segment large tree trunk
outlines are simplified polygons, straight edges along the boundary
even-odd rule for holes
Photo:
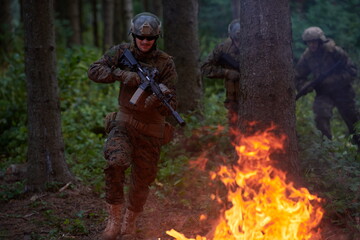
[[[103,23],[104,28],[103,37],[103,51],[105,51],[109,49],[113,44],[113,34],[114,14],[114,0],[102,0],[103,20],[104,25]]]
[[[252,134],[253,132],[249,130],[249,122],[256,121],[257,124],[254,130],[263,130],[275,123],[278,134],[284,134],[288,137],[285,143],[285,153],[278,156],[279,162],[279,167],[291,173],[296,176],[298,171],[297,146],[297,142],[295,128],[295,93],[293,80],[294,76],[292,61],[291,34],[291,26],[289,4],[288,0],[261,1],[241,0],[241,40],[240,45],[241,86],[242,96],[240,100],[239,119],[239,127],[241,131],[247,134]]]
[[[56,76],[56,63],[53,10],[53,0],[26,0],[23,7],[24,13],[25,45],[25,67],[27,84],[28,106],[28,159],[27,189],[31,191],[41,191],[45,190],[46,184],[50,182],[64,182],[72,181],[73,177],[70,172],[64,158],[64,146],[61,129],[60,106],[58,90],[58,84]]]
[[[198,110],[200,106],[200,102],[202,95],[202,85],[199,67],[199,53],[198,30],[198,0],[163,0],[163,22],[165,51],[174,57],[175,62],[178,74],[178,81],[176,85],[179,105],[178,107],[179,111],[184,113]]]

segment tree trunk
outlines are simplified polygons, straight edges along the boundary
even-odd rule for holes
[[[150,12],[154,14],[160,18],[162,18],[162,1],[160,0],[142,0],[145,11]]]
[[[103,38],[103,51],[105,51],[109,49],[113,44],[113,34],[114,14],[114,0],[103,0],[102,2],[103,16],[104,29]]]
[[[92,7],[91,6],[92,12],[92,20],[93,38],[93,42],[94,46],[99,47],[100,47],[99,39],[98,26],[98,12],[97,8],[98,2],[97,0],[93,0],[91,1]]]
[[[69,46],[76,45],[82,45],[81,28],[80,5],[79,0],[71,0],[69,1],[68,2],[68,19],[69,19],[72,32],[72,34],[70,37],[69,42]]]
[[[114,0],[114,30],[113,28],[114,36],[113,34],[114,39],[115,40],[113,40],[115,44],[118,44],[125,40],[125,38],[123,38],[125,29],[122,23],[123,14],[123,0]]]
[[[0,9],[0,44],[1,48],[0,53],[0,65],[6,64],[6,59],[5,61],[4,56],[8,56],[11,49],[12,43],[11,45],[12,33],[12,26],[11,5],[11,0],[2,0],[2,5]]]
[[[202,85],[199,67],[199,52],[198,29],[198,1],[186,0],[163,0],[163,23],[165,52],[173,56],[176,66],[178,74],[178,81],[176,85],[177,89],[178,107],[179,111],[185,113],[198,110],[200,107],[200,103],[202,95]]]
[[[41,191],[45,190],[46,184],[54,181],[65,183],[74,179],[69,170],[64,157],[64,146],[61,129],[60,106],[58,90],[58,84],[56,76],[56,63],[53,8],[53,0],[26,0],[23,7],[24,13],[25,45],[25,69],[27,85],[28,119],[28,159],[27,189],[30,191]]]
[[[284,134],[288,137],[284,147],[285,153],[279,154],[278,158],[280,163],[279,167],[284,169],[296,176],[298,172],[297,143],[295,128],[295,89],[293,80],[294,76],[292,61],[291,34],[291,28],[289,4],[288,0],[261,1],[241,0],[241,31],[240,50],[241,87],[242,95],[240,100],[239,119],[238,124],[240,129],[243,133],[251,135],[254,132],[249,130],[249,122],[256,121],[257,123],[254,131],[269,128],[272,124],[276,124],[278,134]]]
[[[240,0],[231,0],[232,12],[233,19],[237,19],[240,18]]]
[[[123,17],[122,19],[123,27],[125,31],[123,32],[124,36],[123,37],[124,41],[132,41],[132,37],[129,34],[130,27],[131,21],[134,15],[133,10],[133,4],[132,0],[123,0]]]

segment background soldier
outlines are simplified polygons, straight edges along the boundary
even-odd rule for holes
[[[137,89],[140,83],[139,75],[135,72],[130,71],[119,59],[125,49],[129,49],[140,64],[148,69],[157,69],[157,73],[154,78],[157,82],[165,85],[164,94],[173,94],[169,104],[175,109],[176,103],[175,90],[174,86],[177,75],[172,57],[157,49],[156,42],[160,35],[161,23],[157,16],[147,12],[136,15],[132,20],[130,32],[133,38],[132,44],[124,43],[114,46],[99,59],[91,65],[88,71],[88,77],[92,80],[99,83],[109,83],[120,82],[120,90],[118,99],[119,105],[119,112],[107,115],[106,120],[106,128],[108,135],[104,148],[104,155],[107,161],[107,165],[105,169],[106,200],[109,212],[109,217],[102,238],[107,239],[115,239],[119,234],[123,236],[131,236],[135,231],[135,219],[142,210],[148,196],[150,184],[156,179],[157,165],[160,155],[160,148],[164,141],[164,134],[166,126],[165,117],[171,113],[150,91],[146,91],[141,96],[136,105],[132,105],[129,101]],[[128,197],[125,205],[123,188],[125,176],[125,170],[131,166],[130,184]],[[125,214],[121,216],[123,206],[125,206]]]
[[[318,27],[309,27],[302,33],[302,38],[307,47],[296,65],[296,71],[295,75],[296,87],[298,91],[302,90],[307,81],[307,77],[311,72],[315,80],[322,75],[326,75],[320,83],[314,86],[316,93],[313,109],[315,116],[316,127],[327,137],[331,139],[332,137],[330,124],[333,108],[336,107],[348,127],[350,134],[355,134],[354,124],[359,120],[359,116],[356,110],[355,101],[355,93],[352,87],[352,83],[357,73],[357,69],[343,49],[337,46],[333,40],[326,38],[324,32]],[[354,142],[360,147],[360,140],[359,135],[353,135]],[[312,91],[312,88],[307,91]]]
[[[239,50],[240,28],[240,23],[239,19],[235,19],[229,24],[228,29],[228,38],[223,42],[217,45],[212,52],[205,61],[201,67],[202,75],[208,78],[213,78],[224,79],[224,83],[226,91],[226,98],[224,104],[228,111],[228,117],[230,126],[235,126],[236,122],[231,121],[233,114],[237,114],[239,97],[239,80],[240,76],[239,65]]]

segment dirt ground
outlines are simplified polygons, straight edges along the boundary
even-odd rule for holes
[[[89,187],[69,185],[63,189],[52,192],[40,194],[25,195],[18,199],[13,199],[5,203],[1,203],[0,210],[0,239],[9,240],[52,239],[77,239],[81,240],[90,239],[100,239],[100,235],[105,227],[106,211],[104,199],[100,196],[92,191]],[[170,190],[164,190],[161,183],[155,183],[152,188],[143,213],[139,217],[137,223],[138,230],[133,240],[169,240],[173,238],[166,234],[166,231],[173,229],[183,233],[189,237],[194,237],[198,234],[203,235],[210,231],[209,221],[199,221],[199,217],[204,211],[217,212],[219,209],[213,204],[208,191],[208,186],[201,187],[198,179],[193,189],[191,181],[181,186],[187,188],[187,191],[174,189]],[[0,184],[6,184],[3,179]],[[189,177],[194,175],[189,173]],[[211,216],[214,220],[215,215]]]
[[[82,240],[89,239],[93,240],[100,239],[100,235],[105,226],[106,213],[104,200],[89,188],[81,186],[70,186],[64,190],[36,195],[27,195],[20,199],[11,200],[6,203],[2,203],[0,209],[0,239],[11,240],[54,239],[77,239]],[[161,195],[164,191],[159,184],[155,184],[151,191],[143,213],[139,216],[137,224],[138,230],[133,240],[170,240],[174,239],[165,232],[174,229],[189,238],[194,238],[198,235],[205,236],[210,233],[215,222],[220,209],[210,198],[209,190],[211,186],[204,184],[203,190],[199,189],[202,183],[195,182],[185,185],[186,191],[170,191],[165,195]],[[322,223],[322,237],[316,239],[331,240],[360,240],[354,233],[350,233],[326,223]],[[204,213],[208,213],[208,218],[203,221],[199,221],[199,216]]]
[[[0,240],[37,240],[44,239],[48,240],[59,239],[95,240],[100,238],[101,233],[105,227],[106,218],[105,203],[103,197],[95,193],[91,188],[80,185],[66,185],[59,189],[41,194],[29,194],[21,196],[6,202],[0,202]],[[219,206],[211,197],[213,193],[225,202],[227,192],[221,183],[210,181],[208,171],[202,171],[197,168],[189,168],[182,177],[180,182],[172,185],[156,182],[152,186],[149,197],[145,205],[144,211],[139,217],[137,223],[137,232],[132,240],[173,240],[174,238],[168,235],[166,231],[173,229],[183,234],[188,238],[194,239],[197,235],[207,237],[206,240],[211,240],[211,234],[223,206]],[[320,227],[322,231],[318,237],[310,240],[360,240],[359,234],[347,229],[342,229],[330,223],[332,220],[324,219]],[[187,142],[181,145],[194,153],[199,152],[198,140],[194,137],[193,142]],[[209,156],[220,153],[219,149],[212,145],[205,145]],[[0,186],[15,183],[6,181],[5,177],[0,177]],[[207,216],[204,220],[199,220],[203,213]],[[221,145],[218,141],[216,145]]]

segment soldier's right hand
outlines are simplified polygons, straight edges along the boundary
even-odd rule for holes
[[[226,69],[225,72],[225,78],[228,80],[235,81],[239,81],[240,77],[240,73],[238,71],[231,69]]]
[[[134,87],[138,86],[141,82],[140,78],[138,74],[134,72],[122,70],[120,69],[115,69],[117,70],[113,71],[113,75],[114,75],[117,81],[121,81],[122,82],[126,85],[129,86]]]

